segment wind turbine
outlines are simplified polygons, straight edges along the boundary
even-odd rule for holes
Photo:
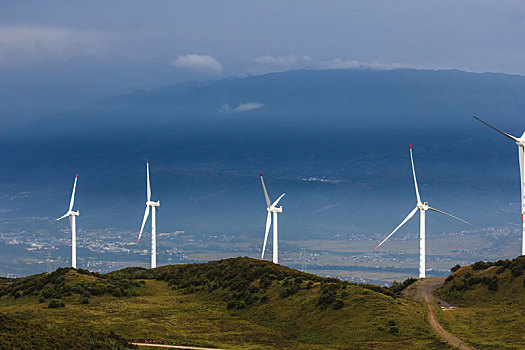
[[[525,160],[524,156],[525,140],[525,131],[519,139],[498,129],[492,126],[478,118],[475,115],[474,118],[484,124],[512,140],[517,144],[518,148],[518,153],[520,169],[521,189],[521,209],[522,231],[522,254],[520,255],[525,255],[525,224],[524,220],[525,208]]]
[[[420,212],[420,257],[419,274],[419,278],[425,278],[425,274],[426,268],[425,264],[426,262],[426,251],[425,253],[426,246],[425,242],[426,236],[426,230],[425,219],[426,211],[429,210],[437,212],[451,217],[469,225],[471,224],[457,217],[442,211],[436,209],[429,206],[427,202],[421,202],[417,182],[413,160],[411,144],[410,145],[410,153],[415,189],[417,202],[416,206],[408,215],[399,225],[396,229],[387,236],[375,249],[377,249],[387,240],[400,228],[416,214],[417,210],[421,211]]]
[[[151,222],[151,229],[152,233],[151,240],[151,268],[156,268],[156,211],[160,205],[160,201],[155,202],[151,200],[151,192],[149,172],[149,160],[147,159],[146,169],[147,171],[147,198],[146,207],[142,224],[141,228],[137,242],[139,242],[146,222],[151,208],[152,217]]]
[[[72,231],[72,255],[71,266],[76,269],[76,216],[79,216],[79,211],[73,211],[74,200],[77,181],[78,175],[76,175],[75,178],[68,212],[64,215],[56,220],[57,221],[69,216],[69,219]]]
[[[260,176],[263,189],[267,205],[267,211],[268,211],[266,223],[265,234],[262,252],[261,257],[261,261],[264,257],[266,246],[270,225],[272,224],[272,213],[273,215],[273,263],[278,264],[278,231],[277,214],[282,212],[282,206],[275,207],[285,194],[283,193],[275,202],[271,203],[263,179],[262,172],[260,172]]]

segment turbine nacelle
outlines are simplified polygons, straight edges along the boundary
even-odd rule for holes
[[[69,211],[61,217],[56,219],[55,221],[58,221],[67,217],[72,216],[79,216],[79,211]]]
[[[154,202],[156,201],[147,201],[146,204],[146,206],[157,207],[161,206],[160,205],[160,201]]]
[[[273,207],[267,208],[268,213],[269,212],[276,213],[280,213],[284,212],[282,210],[282,206],[278,207],[271,206]]]

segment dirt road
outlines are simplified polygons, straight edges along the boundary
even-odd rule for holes
[[[220,349],[206,348],[187,346],[181,346],[175,345],[161,344],[141,343],[135,343],[134,341],[133,345],[144,347],[166,348],[172,349],[187,350],[222,350]]]
[[[424,299],[427,304],[428,310],[428,316],[429,322],[434,329],[451,345],[464,350],[475,350],[471,347],[465,345],[463,341],[444,330],[437,320],[433,303],[434,297],[434,291],[438,288],[444,284],[444,278],[438,277],[432,277],[430,278],[426,278],[423,283],[419,288],[419,293]]]

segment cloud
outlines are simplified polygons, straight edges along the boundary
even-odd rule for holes
[[[451,67],[426,64],[427,65],[415,64],[385,63],[375,62],[366,62],[355,60],[344,60],[338,58],[328,61],[320,62],[320,69],[365,69],[363,68],[382,70],[388,70],[405,68],[420,69],[451,69]]]
[[[179,57],[170,63],[177,68],[201,72],[206,72],[221,73],[223,68],[221,63],[211,56],[207,55],[189,54],[190,55],[177,56]]]
[[[254,57],[253,61],[257,63],[269,65],[276,65],[289,67],[294,66],[300,63],[310,62],[313,60],[308,56],[291,55],[285,56],[277,56],[277,57],[269,55],[262,56]]]
[[[232,109],[229,105],[229,104],[225,103],[221,105],[220,110],[225,113],[231,113],[229,112],[238,113],[245,112],[263,107],[266,104],[255,102],[250,102],[248,103],[244,103],[240,104],[235,108]]]
[[[84,30],[45,26],[7,26],[5,27],[0,27],[0,55],[3,63],[14,63],[18,64],[37,63],[56,60],[64,60],[79,56],[92,55],[97,55],[102,50],[105,40],[105,36],[100,32],[92,30]]]
[[[235,114],[236,113],[243,112],[260,108],[264,106],[264,104],[260,103],[251,102],[249,103],[245,103],[241,104],[234,109]]]

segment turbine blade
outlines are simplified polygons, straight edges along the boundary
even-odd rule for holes
[[[262,174],[262,172],[260,172],[260,177],[264,193],[268,209],[269,207],[270,209],[271,204],[267,191],[265,185]]]
[[[139,242],[146,222],[149,215],[149,207],[147,204],[146,207],[142,224],[139,235],[137,242]]]
[[[271,224],[271,212],[268,212],[266,223],[265,234],[263,246],[261,257],[261,260],[263,260],[266,247],[267,240],[270,226]]]
[[[283,193],[271,206],[273,207],[277,205],[280,200],[285,196],[285,193]]]
[[[150,201],[151,197],[150,177],[149,174],[149,159],[147,159],[147,201]]]
[[[69,215],[67,213],[61,217],[56,219],[55,221],[59,221],[60,220],[67,217]]]
[[[483,121],[475,116],[473,116],[474,118],[482,123],[500,133],[516,142],[518,142],[518,139],[515,137],[500,130]]]
[[[375,251],[377,249],[387,240],[401,227],[409,220],[413,217],[418,209],[417,205],[401,223],[397,226],[395,230],[391,233],[379,244],[375,247]]]
[[[471,225],[472,224],[462,219],[447,213],[436,209],[431,207],[429,207],[429,211],[430,210],[446,215],[458,220],[469,225]]]
[[[77,182],[78,174],[77,174],[74,181],[74,184],[70,201],[69,211],[72,211],[74,203],[74,199],[75,195],[76,187]]]
[[[416,177],[414,164],[411,145],[410,143],[410,154],[412,167],[413,173],[414,182],[415,186],[416,195],[418,204],[422,203],[421,202],[419,193],[418,188],[417,181]]]

